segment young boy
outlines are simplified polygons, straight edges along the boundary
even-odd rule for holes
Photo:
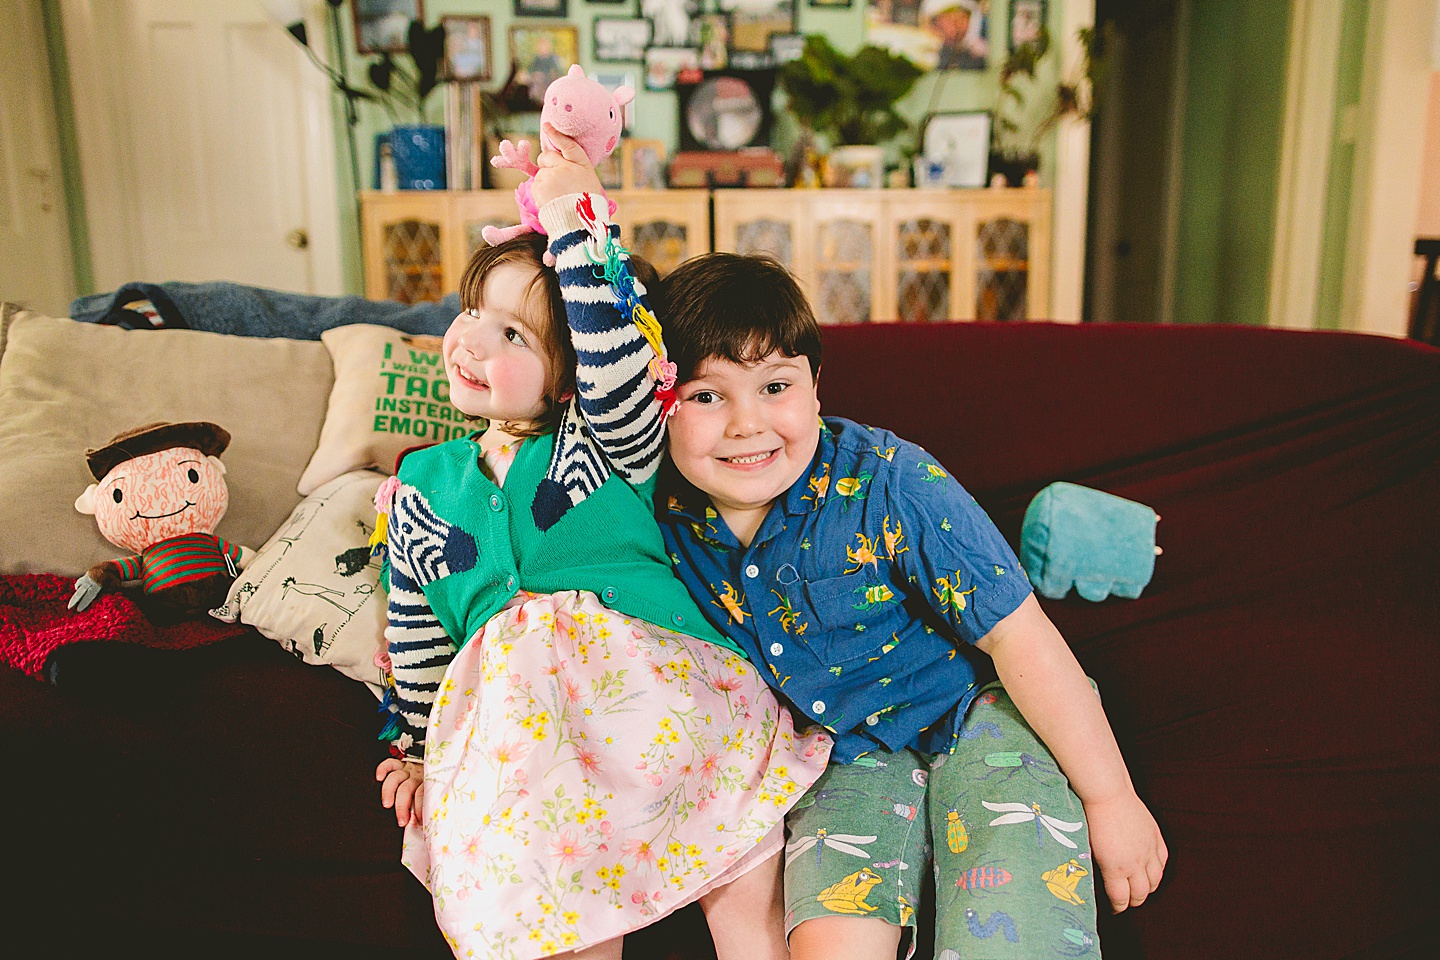
[[[714,253],[682,264],[661,286],[666,343],[678,368],[680,405],[670,424],[670,454],[677,472],[657,501],[666,543],[688,588],[717,626],[740,644],[796,712],[830,729],[835,742],[829,768],[787,820],[786,925],[793,957],[891,960],[905,928],[914,929],[927,861],[934,858],[937,957],[1029,957],[1099,951],[1095,938],[1094,869],[1099,867],[1114,911],[1141,904],[1160,881],[1167,854],[1157,823],[1136,794],[1094,689],[1036,600],[1012,551],[968,493],[926,451],[886,431],[819,415],[820,333],[806,299],[782,266],[759,258]]]

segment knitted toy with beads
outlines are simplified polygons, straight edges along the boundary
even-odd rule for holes
[[[68,607],[82,612],[104,591],[128,581],[140,581],[145,599],[154,601],[171,613],[202,613],[223,603],[230,584],[254,553],[212,535],[228,507],[228,490],[219,456],[229,444],[230,434],[214,423],[196,421],[178,423],[156,422],[121,433],[104,446],[86,451],[87,463],[97,483],[89,485],[75,502],[76,510],[94,516],[101,534],[111,543],[138,554],[97,564],[77,581]]]
[[[629,87],[621,86],[612,93],[595,80],[587,78],[579,65],[573,65],[567,74],[553,81],[547,88],[541,113],[542,129],[540,143],[542,150],[556,148],[542,127],[547,123],[579,143],[593,166],[608,158],[618,143],[623,123],[622,108],[634,99],[635,91]],[[517,145],[506,139],[500,145],[499,154],[491,158],[491,164],[498,168],[510,168],[522,170],[528,178],[515,189],[515,197],[521,216],[521,224],[506,228],[487,226],[482,231],[482,238],[492,247],[527,232],[545,233],[531,189],[532,180],[539,167],[530,159],[530,142],[522,139]],[[543,258],[547,266],[554,266],[552,255],[547,251]],[[617,205],[609,201],[611,216]]]

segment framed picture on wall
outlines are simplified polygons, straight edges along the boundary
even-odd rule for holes
[[[809,0],[809,6],[816,8],[829,8],[838,9],[842,8],[849,9],[853,4],[853,0]]]
[[[786,34],[795,32],[796,0],[720,0],[721,8],[729,11],[731,20],[731,37],[730,48],[732,52],[744,51],[768,56],[770,49],[770,35],[775,34]]]
[[[1038,43],[1043,33],[1047,10],[1046,0],[1011,0],[1010,15],[1008,29],[1008,47],[1011,52],[1021,46]]]
[[[622,146],[622,177],[623,189],[665,189],[665,141],[656,139],[625,139]]]
[[[470,16],[448,15],[440,19],[445,32],[445,53],[442,68],[442,76],[449,80],[466,81],[491,79],[492,67],[490,17],[481,15]]]
[[[987,185],[992,116],[988,111],[962,111],[932,114],[925,122],[922,137],[922,154],[928,162],[944,164],[946,185],[953,187],[982,187]]]
[[[624,18],[598,17],[593,21],[593,52],[595,60],[612,62],[623,61],[641,61],[651,38],[651,22],[643,18]]]
[[[645,50],[644,62],[645,68],[645,89],[653,91],[664,91],[673,89],[678,75],[692,71],[699,71],[699,50],[688,47],[650,47]]]
[[[727,66],[731,28],[729,15],[722,13],[709,13],[698,16],[691,22],[690,45],[700,49],[700,65],[703,70],[723,69]]]
[[[787,34],[772,34],[769,41],[770,45],[770,56],[775,66],[780,66],[788,62],[799,59],[803,54],[805,39],[804,34],[794,33]]]
[[[551,82],[565,74],[572,65],[579,62],[578,37],[577,27],[562,24],[525,25],[512,24],[509,28],[509,49],[516,86],[527,91],[524,109],[538,112],[543,104],[544,92]]]
[[[354,0],[352,8],[356,49],[361,53],[402,52],[407,48],[409,24],[414,20],[424,20],[423,0]]]
[[[568,0],[514,0],[514,17],[532,17],[565,18],[568,14]]]

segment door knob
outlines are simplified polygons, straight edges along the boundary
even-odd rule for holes
[[[287,234],[286,241],[288,245],[297,250],[302,250],[307,248],[309,244],[308,232],[300,227],[291,231]]]

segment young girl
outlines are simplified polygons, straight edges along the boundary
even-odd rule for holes
[[[779,866],[784,814],[824,770],[830,744],[823,734],[800,735],[748,661],[707,620],[672,573],[653,514],[653,492],[663,444],[664,401],[671,387],[655,320],[605,213],[598,180],[578,144],[552,131],[560,152],[543,153],[532,187],[557,267],[543,270],[544,238],[533,233],[476,253],[461,283],[462,311],[445,335],[443,353],[454,406],[490,424],[482,432],[410,454],[376,499],[388,519],[389,644],[401,730],[397,753],[378,767],[383,802],[406,828],[403,860],[433,894],[439,925],[457,954],[524,959],[575,951],[582,957],[620,957],[621,937],[699,898],[721,957],[784,958]]]

